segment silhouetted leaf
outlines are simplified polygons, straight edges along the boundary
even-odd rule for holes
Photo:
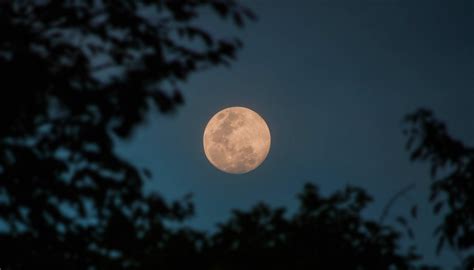
[[[418,210],[417,205],[413,205],[415,206],[412,206],[411,211],[411,216],[416,219],[417,217],[417,212],[418,214],[417,208]]]
[[[434,206],[434,210],[435,214],[438,214],[442,208],[444,203],[442,202],[437,202]]]

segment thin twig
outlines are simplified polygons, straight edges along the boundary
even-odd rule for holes
[[[383,222],[388,214],[388,213],[390,209],[397,199],[398,199],[405,194],[417,186],[413,183],[409,185],[402,189],[393,196],[388,202],[385,206],[379,220],[381,224]]]

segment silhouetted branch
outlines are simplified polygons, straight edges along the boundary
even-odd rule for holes
[[[383,223],[390,210],[390,209],[396,201],[397,200],[402,196],[414,188],[416,187],[415,183],[413,183],[405,187],[396,193],[388,202],[385,206],[379,220],[380,223]]]

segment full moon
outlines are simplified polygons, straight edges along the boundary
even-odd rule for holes
[[[268,154],[270,149],[271,139],[269,128],[263,118],[255,112],[245,107],[230,107],[220,111],[213,116],[208,123],[205,129],[203,139],[204,152],[211,164],[220,170],[228,173],[237,174],[241,174],[246,173],[255,169],[264,161]]]

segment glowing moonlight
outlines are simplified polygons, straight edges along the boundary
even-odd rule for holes
[[[211,118],[204,131],[203,142],[205,154],[212,165],[221,170],[228,173],[239,174],[245,173],[255,169],[264,161],[270,149],[271,139],[269,128],[263,118],[255,112],[247,108],[241,107],[230,107],[220,111]]]

